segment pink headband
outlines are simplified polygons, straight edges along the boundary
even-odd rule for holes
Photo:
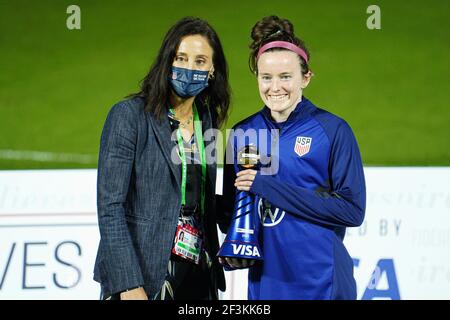
[[[259,49],[257,56],[257,60],[258,60],[261,54],[270,49],[275,48],[283,48],[287,49],[296,53],[304,59],[307,64],[308,60],[308,57],[305,51],[292,43],[285,41],[274,41],[266,44]]]

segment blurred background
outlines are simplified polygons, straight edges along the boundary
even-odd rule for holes
[[[450,120],[449,97],[450,1],[384,0],[307,1],[301,0],[156,1],[94,0],[0,0],[0,299],[99,299],[99,285],[91,279],[99,237],[96,208],[96,168],[101,131],[108,112],[113,105],[131,93],[137,92],[158,51],[165,33],[176,21],[185,16],[197,16],[209,21],[220,36],[229,66],[233,100],[229,119],[224,130],[262,108],[255,77],[249,72],[248,61],[251,27],[264,16],[275,15],[288,19],[294,24],[296,33],[305,42],[311,53],[310,65],[315,74],[304,94],[318,106],[342,117],[350,124],[357,138],[364,163],[367,189],[366,219],[360,228],[347,228],[345,243],[353,259],[359,299],[450,299]],[[229,290],[222,295],[222,299],[246,299],[246,271],[226,273]],[[80,29],[70,30],[67,25],[69,5],[76,5],[80,10]],[[370,5],[376,5],[380,12],[380,29],[369,29],[367,23],[374,12],[366,12]],[[217,189],[220,194],[222,173],[219,169]],[[41,169],[79,169],[75,170],[45,170]]]
[[[249,72],[248,59],[251,27],[263,16],[274,14],[291,20],[298,36],[304,40],[311,53],[311,67],[316,75],[304,94],[317,105],[346,119],[353,129],[358,140],[365,165],[412,166],[444,166],[450,164],[450,110],[448,104],[449,90],[450,2],[446,0],[433,0],[424,5],[423,1],[363,1],[359,0],[333,1],[300,1],[229,0],[224,2],[191,0],[145,1],[75,1],[81,10],[81,30],[70,30],[66,27],[67,7],[75,2],[55,0],[30,1],[20,0],[0,0],[0,169],[61,168],[95,168],[101,131],[107,114],[112,105],[138,89],[140,80],[146,75],[168,29],[181,17],[191,15],[207,19],[219,34],[228,60],[233,94],[232,108],[226,128],[262,108],[254,76]],[[370,4],[379,5],[381,12],[381,30],[369,30],[365,23],[370,15],[365,11]]]

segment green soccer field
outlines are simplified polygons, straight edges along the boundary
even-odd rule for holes
[[[316,75],[304,94],[317,105],[346,119],[355,132],[365,165],[450,166],[449,52],[450,42],[450,4],[448,0],[414,1],[265,1],[261,0],[219,1],[178,0],[158,1],[48,1],[0,0],[0,169],[65,168],[95,168],[101,130],[107,113],[112,105],[130,93],[138,90],[139,81],[144,77],[158,50],[164,35],[170,26],[183,16],[194,15],[208,20],[219,34],[229,63],[233,102],[227,128],[262,107],[255,80],[248,67],[248,47],[252,25],[263,16],[273,14],[290,19],[295,25],[297,34],[304,39],[311,52],[311,67]],[[81,9],[81,30],[70,30],[66,28],[67,6],[77,4]],[[365,11],[370,4],[377,4],[381,10],[381,30],[369,30],[365,24],[369,14]]]

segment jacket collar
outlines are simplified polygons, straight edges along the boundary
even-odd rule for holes
[[[157,140],[160,146],[165,159],[169,166],[178,185],[181,186],[181,164],[176,164],[172,161],[171,156],[174,147],[176,147],[176,138],[171,136],[173,134],[168,117],[163,116],[161,119],[157,119],[152,114],[146,113],[147,116],[150,122]],[[212,120],[209,108],[198,104],[197,105],[199,116],[202,122],[202,131],[210,129],[212,125]],[[206,157],[207,163],[215,163],[208,151],[212,148],[208,148],[210,143],[216,143],[212,140],[210,141],[205,141]],[[217,167],[214,165],[208,165],[207,168],[209,177],[213,177],[213,171]]]

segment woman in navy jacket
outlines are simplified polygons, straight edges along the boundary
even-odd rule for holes
[[[228,153],[237,154],[245,145],[255,144],[262,158],[271,158],[270,166],[259,171],[249,169],[240,171],[234,158],[234,164],[225,166],[223,193],[226,213],[231,217],[236,189],[248,191],[256,196],[256,206],[261,226],[260,239],[264,261],[258,262],[228,258],[221,260],[225,264],[235,268],[249,267],[248,299],[356,299],[356,288],[353,273],[353,262],[343,243],[346,227],[356,227],[362,223],[365,211],[365,183],[362,163],[357,143],[350,127],[343,119],[317,107],[303,95],[303,91],[309,84],[312,74],[308,66],[309,54],[303,42],[295,36],[292,25],[288,20],[270,16],[264,18],[253,27],[250,61],[251,68],[257,76],[260,96],[265,105],[263,109],[234,126],[235,132],[230,138]],[[244,133],[254,129],[259,134],[244,139],[238,132]]]

